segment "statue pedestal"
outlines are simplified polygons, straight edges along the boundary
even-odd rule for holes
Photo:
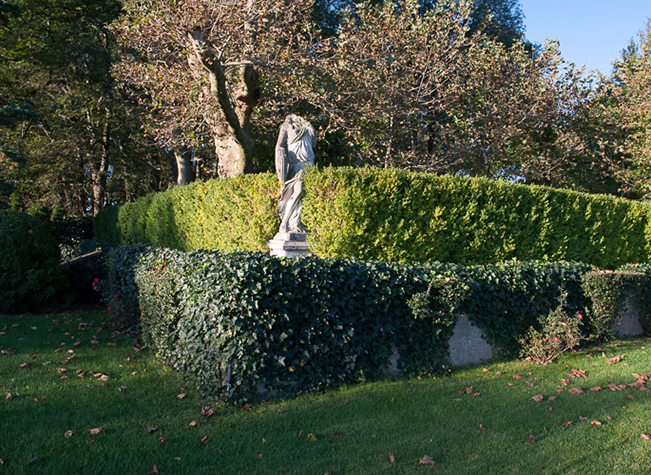
[[[308,233],[282,233],[278,232],[271,241],[268,241],[267,246],[269,247],[271,256],[288,257],[295,257],[312,255],[311,254],[307,240]]]

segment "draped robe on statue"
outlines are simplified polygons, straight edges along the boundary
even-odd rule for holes
[[[302,178],[306,167],[314,164],[315,158],[313,148],[316,144],[316,135],[314,127],[306,120],[293,114],[288,116],[281,127],[275,153],[276,171],[282,186],[278,207],[281,219],[280,233],[305,233],[300,220],[301,201],[304,194]]]

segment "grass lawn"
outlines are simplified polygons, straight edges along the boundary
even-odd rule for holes
[[[622,390],[611,390],[607,384],[627,385],[636,381],[632,373],[651,373],[651,339],[641,336],[571,354],[544,368],[523,362],[500,362],[458,370],[444,379],[409,379],[366,383],[290,400],[251,405],[250,411],[208,402],[176,372],[162,365],[147,348],[140,351],[132,337],[116,333],[105,310],[86,309],[64,314],[44,316],[0,316],[0,474],[320,474],[431,473],[442,474],[539,474],[608,474],[651,473],[651,440],[642,439],[642,434],[651,434],[651,393],[629,386]],[[418,464],[424,456],[431,457],[437,465]],[[573,369],[585,371],[585,377],[569,377]],[[585,394],[569,394],[569,388],[581,387]],[[209,405],[215,413],[208,417],[200,415]],[[544,399],[538,403],[531,397],[542,394]],[[624,355],[620,362],[607,359]]]

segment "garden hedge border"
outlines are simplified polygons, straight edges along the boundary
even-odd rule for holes
[[[395,169],[355,168],[311,169],[306,175],[303,222],[311,231],[311,249],[320,257],[342,258],[351,256],[363,260],[420,263],[440,261],[469,265],[504,262],[510,260],[572,261],[589,263],[603,269],[614,269],[625,264],[649,262],[651,250],[651,207],[647,204],[606,196],[474,178],[438,176]],[[98,240],[126,244],[143,243],[186,251],[196,249],[216,249],[223,252],[242,251],[267,251],[266,243],[276,233],[279,223],[276,208],[278,184],[275,174],[259,174],[197,183],[146,196],[136,201],[102,211],[95,219],[95,235]]]
[[[418,265],[313,257],[283,260],[258,252],[223,253],[201,250],[186,252],[136,245],[110,250],[108,278],[99,284],[113,312],[140,312],[144,340],[155,348],[160,359],[190,376],[203,390],[225,400],[245,401],[259,397],[261,387],[283,394],[293,395],[381,375],[388,367],[395,348],[400,355],[399,368],[405,374],[445,374],[449,369],[448,342],[459,314],[466,314],[493,346],[501,349],[503,357],[516,357],[521,349],[518,342],[531,326],[539,326],[539,317],[559,307],[561,292],[567,292],[565,311],[573,318],[583,312],[584,334],[596,340],[608,339],[617,319],[605,308],[617,308],[624,296],[608,291],[620,284],[601,285],[601,292],[590,292],[590,281],[617,278],[620,273],[605,273],[581,263],[508,262],[503,264],[468,267],[441,263]],[[651,277],[637,272],[637,289],[643,289],[641,282],[651,282]],[[650,294],[639,292],[636,297],[646,302]],[[614,307],[593,300],[614,301]]]

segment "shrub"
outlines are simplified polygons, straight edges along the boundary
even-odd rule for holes
[[[370,168],[357,169],[341,167],[310,171],[305,178],[304,223],[313,231],[311,245],[320,257],[338,257],[353,256],[365,260],[385,260],[395,262],[451,262],[468,265],[505,262],[511,260],[574,261],[587,263],[606,269],[613,269],[625,263],[645,262],[649,261],[650,205],[601,195],[589,195],[570,191],[481,179],[434,175],[395,169],[385,170]]]
[[[66,279],[59,265],[60,251],[54,239],[48,230],[38,219],[22,212],[3,209],[0,213],[0,246],[5,254],[0,263],[0,312],[14,312],[37,308],[45,304],[56,294],[67,287]]]
[[[246,400],[255,397],[259,382],[280,393],[292,394],[324,388],[379,375],[387,365],[394,346],[400,353],[400,369],[409,374],[446,371],[447,340],[452,332],[449,323],[440,325],[425,318],[415,318],[406,302],[413,294],[426,291],[429,279],[437,272],[435,267],[424,268],[348,260],[324,260],[313,258],[282,260],[259,253],[241,253],[223,254],[212,251],[196,251],[186,254],[168,250],[151,250],[138,267],[136,281],[140,289],[143,335],[158,351],[162,359],[189,374],[203,388],[224,399]],[[227,378],[230,370],[234,379]]]
[[[648,262],[651,251],[651,207],[647,204],[604,196],[487,180],[367,168],[314,168],[306,174],[303,222],[312,232],[310,245],[317,256],[416,263],[451,262],[466,265],[504,262],[511,260],[571,261],[584,262],[605,269],[614,269],[625,263]],[[102,211],[96,218],[96,233],[99,240],[129,244],[140,242],[186,251],[197,249],[267,251],[266,243],[276,233],[279,223],[276,204],[278,184],[274,174],[259,174],[197,183],[144,197],[135,202]]]
[[[547,315],[540,316],[538,320],[539,328],[532,326],[523,338],[517,339],[522,347],[520,356],[533,363],[546,365],[553,362],[563,353],[579,345],[582,340],[588,340],[581,332],[582,316],[579,312],[575,317],[570,317],[564,308],[568,294],[562,293],[559,306]]]
[[[92,287],[102,295],[104,303],[113,317],[121,324],[128,327],[138,324],[140,315],[139,292],[135,279],[136,265],[140,256],[149,248],[144,245],[122,246],[110,247],[103,253],[102,258],[106,267],[104,280],[100,275],[93,278]]]

